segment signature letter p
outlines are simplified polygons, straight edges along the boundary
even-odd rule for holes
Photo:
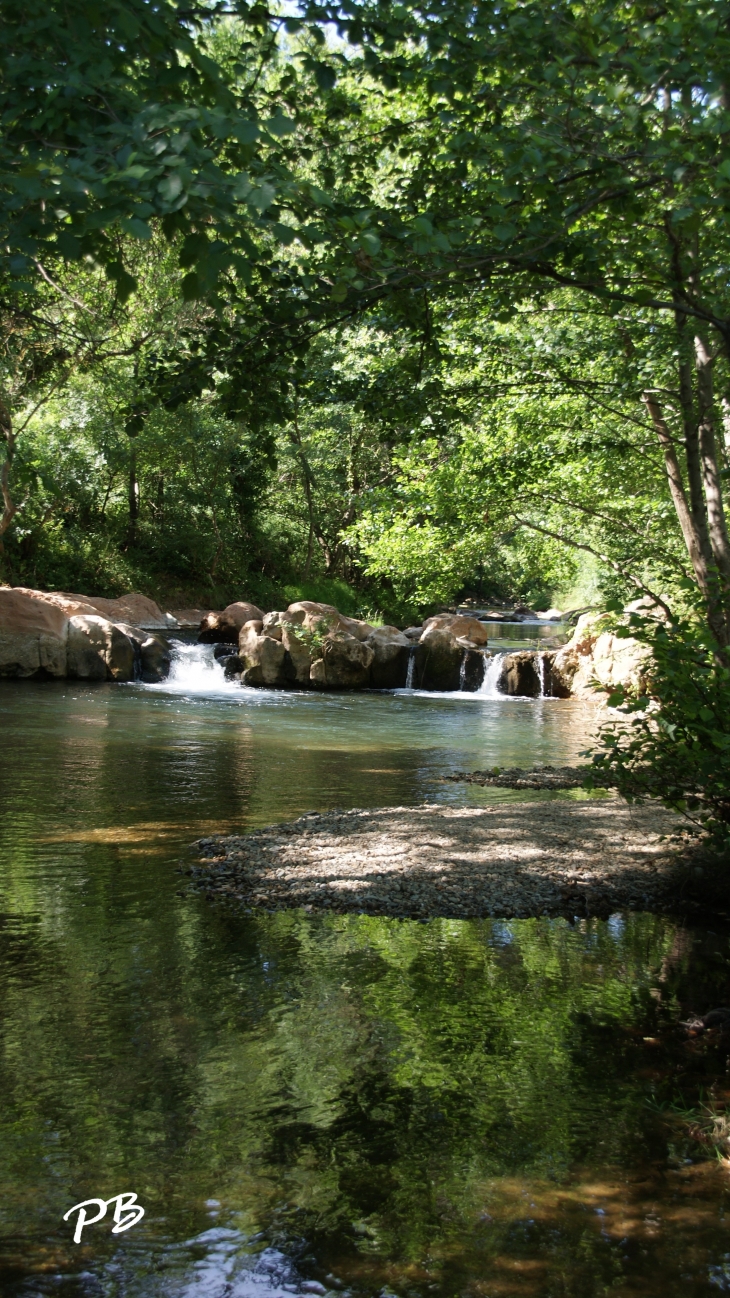
[[[107,1208],[107,1202],[101,1199],[92,1198],[75,1205],[64,1214],[63,1221],[67,1220],[74,1213],[78,1213],[73,1239],[75,1243],[80,1243],[84,1226],[94,1224],[104,1218]],[[89,1218],[86,1209],[96,1205],[99,1209],[97,1215]]]

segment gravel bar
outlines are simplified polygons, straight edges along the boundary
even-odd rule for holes
[[[612,776],[588,765],[576,767],[560,767],[544,766],[532,769],[496,767],[485,771],[459,772],[442,777],[445,782],[456,782],[516,789],[561,790],[580,788],[584,786],[586,777],[590,775],[594,785],[608,789],[615,787],[615,781]]]
[[[450,917],[605,916],[618,909],[671,910],[676,903],[683,860],[667,838],[683,828],[681,818],[658,805],[634,806],[606,797],[594,800],[508,803],[484,807],[428,805],[310,813],[296,820],[241,835],[206,837],[193,845],[200,863],[184,870],[194,887],[211,898],[227,899],[245,908],[276,910],[302,907],[307,912],[369,914],[411,918]]]

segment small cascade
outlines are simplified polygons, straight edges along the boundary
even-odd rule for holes
[[[477,694],[491,698],[498,698],[505,697],[499,687],[499,683],[502,672],[502,663],[506,653],[495,654],[490,658],[485,658],[485,667],[483,680]]]
[[[413,684],[415,664],[416,646],[412,645],[409,649],[409,654],[405,687],[407,689],[413,689]]]
[[[465,651],[462,656],[460,669],[459,690],[464,691],[466,684],[466,671],[467,655]]]
[[[547,660],[545,652],[538,652],[536,655],[538,670],[538,674],[540,685],[540,693],[539,697],[544,698],[548,697],[547,684]]]
[[[171,652],[170,672],[166,680],[154,688],[167,691],[201,694],[213,692],[230,691],[234,684],[226,680],[224,674],[224,663],[214,657],[214,645],[200,644],[189,644],[178,641],[172,641],[170,646]],[[241,689],[236,682],[236,690]]]

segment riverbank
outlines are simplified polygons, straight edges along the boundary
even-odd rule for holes
[[[345,913],[354,912],[407,918],[455,917],[605,916],[618,909],[672,912],[685,890],[691,867],[671,837],[682,831],[682,818],[657,805],[630,807],[614,797],[580,801],[563,799],[461,807],[430,805],[314,813],[244,835],[202,838],[195,846],[200,862],[186,870],[193,886],[209,897],[236,902],[246,908],[287,909],[301,906],[308,912]]]

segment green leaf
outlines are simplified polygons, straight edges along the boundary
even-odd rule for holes
[[[122,219],[120,223],[122,229],[139,239],[147,241],[152,237],[152,232],[150,226],[145,222],[136,217]]]
[[[157,191],[165,202],[173,203],[181,194],[183,189],[183,183],[181,178],[175,171],[162,178],[164,179],[157,185]]]
[[[236,120],[231,129],[231,133],[241,144],[249,144],[254,142],[260,137],[260,131],[259,127],[255,122],[247,120]]]
[[[316,83],[319,89],[323,91],[328,91],[332,89],[336,82],[336,73],[334,69],[327,64],[319,62],[313,64],[313,69]]]
[[[291,119],[285,117],[279,111],[275,116],[266,120],[264,124],[269,133],[278,138],[282,138],[293,134],[296,130],[296,123]]]

